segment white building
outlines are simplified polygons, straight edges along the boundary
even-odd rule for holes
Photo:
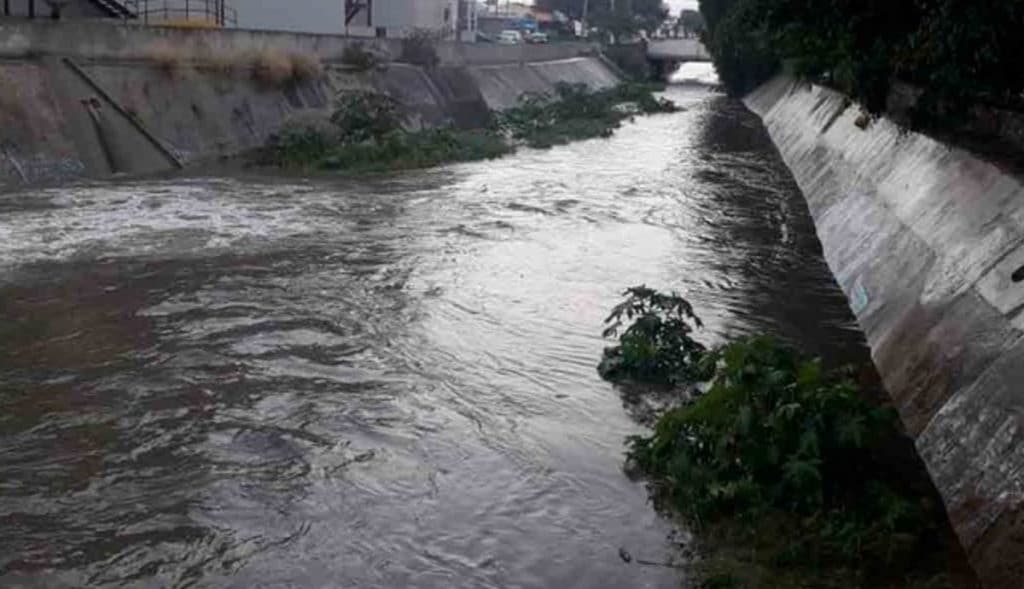
[[[476,0],[234,0],[240,27],[328,34],[347,34],[357,36],[402,38],[417,30],[432,31],[443,39],[470,41],[476,40]]]

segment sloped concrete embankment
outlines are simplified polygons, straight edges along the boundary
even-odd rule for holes
[[[950,519],[974,567],[988,587],[1020,588],[1024,579],[1024,338],[1024,187],[1020,179],[979,158],[919,134],[902,131],[884,118],[864,126],[858,108],[833,91],[777,77],[747,97],[747,106],[760,115],[806,197],[830,268],[847,296],[871,348],[873,359],[948,509]]]
[[[60,25],[0,24],[0,185],[60,181],[85,176],[101,177],[116,173],[149,173],[239,153],[260,146],[289,119],[307,114],[327,114],[334,94],[345,89],[373,89],[394,96],[412,114],[412,125],[429,126],[451,123],[467,128],[485,123],[490,111],[512,105],[523,92],[550,92],[558,82],[580,82],[596,88],[616,84],[617,78],[585,45],[518,47],[505,51],[502,47],[443,44],[437,49],[442,63],[428,69],[398,62],[361,73],[344,64],[342,51],[354,41],[343,37],[243,31],[188,31],[95,24],[71,29]],[[231,60],[246,60],[265,51],[310,57],[324,66],[323,75],[269,83],[245,68],[231,67]],[[387,59],[400,59],[400,47],[393,41],[372,41],[373,49]]]

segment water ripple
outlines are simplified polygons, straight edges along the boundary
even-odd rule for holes
[[[735,102],[704,90],[672,89],[687,112],[639,119],[608,140],[587,141],[547,151],[526,150],[506,159],[361,180],[286,177],[184,178],[92,184],[0,196],[0,520],[0,584],[10,586],[676,587],[681,582],[675,569],[629,566],[617,557],[620,546],[653,561],[676,559],[671,525],[650,510],[644,489],[621,475],[623,438],[639,431],[615,390],[596,377],[601,321],[623,287],[643,283],[688,293],[709,326],[702,335],[710,343],[738,333],[771,330],[835,358],[864,360],[863,344],[824,263],[801,197],[756,119]]]

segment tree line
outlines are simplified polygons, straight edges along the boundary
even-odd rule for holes
[[[536,0],[536,6],[551,11],[559,11],[573,19],[587,21],[588,25],[610,33],[617,37],[634,34],[640,31],[655,31],[669,18],[669,12],[660,0]]]
[[[705,38],[724,84],[735,94],[744,94],[776,72],[783,62],[797,75],[838,88],[875,113],[884,110],[894,82],[905,82],[922,90],[916,113],[926,117],[954,116],[977,102],[1016,109],[1024,106],[1024,70],[1019,61],[1024,49],[1024,0],[700,0],[700,9],[708,24]]]

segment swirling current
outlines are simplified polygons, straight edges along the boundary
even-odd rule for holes
[[[602,321],[624,287],[642,284],[686,293],[708,325],[699,336],[710,344],[740,334],[770,331],[830,358],[865,361],[867,351],[826,265],[801,195],[758,120],[737,102],[701,86],[668,89],[685,112],[639,118],[611,137],[484,162],[361,179],[243,174],[124,180],[0,194],[0,585],[8,587],[679,587],[686,572],[671,566],[645,566],[620,558],[620,549],[648,562],[679,563],[687,537],[650,507],[644,485],[623,475],[624,437],[642,432],[614,388],[597,377]]]

